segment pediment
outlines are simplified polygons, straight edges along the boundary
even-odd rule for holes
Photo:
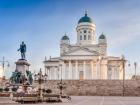
[[[94,51],[90,51],[89,49],[85,48],[77,48],[77,49],[70,51],[64,54],[67,55],[84,55],[82,56],[86,55],[84,56],[89,55],[98,55],[98,52]]]

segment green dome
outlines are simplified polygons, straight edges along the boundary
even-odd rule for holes
[[[66,35],[64,35],[61,40],[69,40],[69,37]]]
[[[84,22],[93,23],[92,19],[86,15],[88,14],[86,13],[85,12],[85,16],[80,18],[80,21],[79,19],[78,24]]]
[[[105,35],[102,33],[99,37],[99,39],[106,39]]]

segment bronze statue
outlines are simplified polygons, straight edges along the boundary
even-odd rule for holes
[[[26,47],[26,45],[23,41],[21,45],[20,43],[20,48],[17,50],[21,52],[21,59],[25,59]]]

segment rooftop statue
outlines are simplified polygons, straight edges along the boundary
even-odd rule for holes
[[[25,59],[27,57],[25,56],[26,50],[26,45],[23,41],[21,45],[20,43],[20,48],[17,50],[21,52],[21,59]]]

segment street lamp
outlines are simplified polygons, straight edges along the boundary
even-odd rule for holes
[[[59,65],[61,72],[61,78],[59,84],[58,82],[58,87],[60,90],[60,99],[62,96],[62,92],[65,87],[65,85],[67,84],[63,83],[62,78],[62,64]]]
[[[121,59],[123,66],[122,64],[123,72],[123,97],[125,94],[125,88],[124,84],[125,78],[125,61],[126,61],[124,56],[123,54]]]
[[[45,82],[46,82],[47,76],[46,72],[44,76],[42,73],[41,67],[39,73],[34,75],[35,82],[36,81],[37,81],[39,85],[38,92],[39,92],[39,96],[40,100],[41,100],[43,96],[42,92],[43,94],[42,89],[42,83]]]
[[[5,60],[4,56],[3,55],[2,61],[0,61],[2,64],[3,73],[3,77],[4,79],[4,75],[5,63],[7,63],[7,67],[11,66],[10,65],[9,62]]]
[[[135,78],[136,76],[136,74],[137,62],[134,62],[135,74]]]

